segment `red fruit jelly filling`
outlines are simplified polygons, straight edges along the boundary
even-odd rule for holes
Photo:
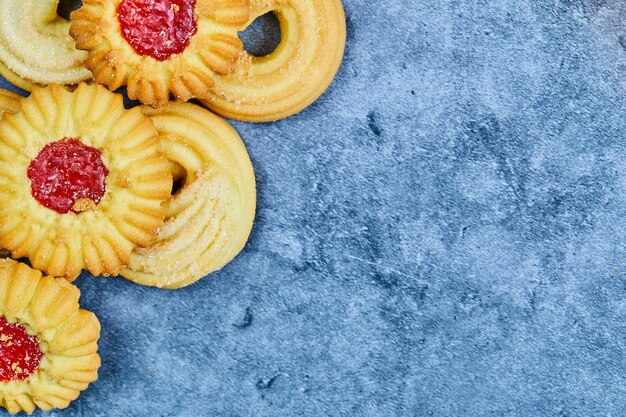
[[[15,380],[23,380],[36,371],[43,356],[36,336],[32,336],[28,334],[24,326],[18,323],[9,323],[4,317],[0,317],[0,381],[3,382]]]
[[[160,61],[164,61],[172,55],[182,53],[188,45],[192,36],[197,32],[197,25],[194,13],[196,0],[123,0],[117,7],[118,18],[123,36],[139,55],[148,56]]]
[[[31,182],[31,192],[34,198],[44,206],[63,214],[71,210],[76,213],[95,208],[105,194],[106,188],[105,180],[109,172],[102,160],[102,154],[99,150],[82,144],[79,140],[66,138],[46,145],[40,152],[36,158],[32,160],[28,168],[27,175]]]

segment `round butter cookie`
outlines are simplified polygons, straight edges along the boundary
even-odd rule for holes
[[[70,32],[76,41],[78,48],[88,51],[87,67],[92,71],[95,80],[113,90],[127,84],[129,98],[139,100],[144,104],[156,107],[164,105],[169,99],[171,91],[177,100],[186,101],[195,97],[206,97],[215,84],[214,79],[217,75],[225,75],[233,70],[243,46],[237,35],[239,27],[247,21],[249,16],[249,0],[84,0],[81,8],[71,14],[71,25]]]
[[[215,78],[216,86],[210,91],[209,96],[201,100],[205,106],[219,114],[233,119],[251,122],[263,122],[279,120],[299,112],[317,100],[331,84],[342,62],[346,40],[346,30],[345,15],[341,0],[252,0],[250,21],[240,29],[243,31],[258,17],[270,12],[275,14],[280,24],[281,40],[277,48],[267,56],[257,57],[245,51],[240,55],[236,71],[228,75]]]
[[[58,0],[1,0],[0,5],[0,74],[14,84],[25,90],[30,91],[37,85],[57,84],[72,85],[91,78],[91,74],[84,64],[88,54],[75,48],[75,43],[69,34],[70,22],[57,15]]]
[[[251,163],[245,147],[236,131],[225,120],[198,106],[187,103],[172,103],[159,110],[144,108],[144,112],[151,117],[160,135],[159,149],[172,163],[174,178],[183,186],[165,203],[166,215],[165,225],[160,228],[157,242],[151,246],[136,249],[132,254],[128,268],[121,272],[122,276],[139,284],[169,289],[184,287],[221,268],[233,259],[243,248],[251,231],[255,213],[256,201],[255,179]]]
[[[97,342],[100,334],[100,324],[94,314],[79,308],[80,291],[66,280],[43,276],[41,272],[30,268],[26,264],[0,258],[0,405],[13,414],[23,411],[31,414],[37,407],[46,411],[56,408],[65,408],[92,382],[97,380],[100,361]]]
[[[0,246],[11,251],[14,258],[28,257],[35,268],[57,277],[75,278],[83,267],[95,275],[116,275],[128,264],[132,250],[137,246],[150,245],[156,238],[156,230],[162,225],[165,213],[161,205],[171,194],[172,178],[167,160],[157,153],[157,132],[152,122],[137,108],[130,110],[123,109],[122,97],[100,86],[81,84],[73,93],[58,84],[35,89],[30,97],[22,99],[18,113],[4,115],[0,123],[0,204]]]

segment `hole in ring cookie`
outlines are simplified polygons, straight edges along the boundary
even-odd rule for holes
[[[274,12],[269,12],[255,19],[244,31],[239,33],[239,37],[244,44],[244,49],[251,54],[257,57],[261,57],[269,55],[276,50],[281,41],[281,35],[280,24]]]
[[[57,9],[57,14],[64,19],[70,21],[70,13],[75,10],[79,9],[82,5],[82,1],[78,0],[60,0]]]
[[[172,196],[177,195],[179,192],[185,185],[187,183],[188,173],[184,167],[178,163],[170,160],[170,168],[172,173],[173,181],[172,191],[171,192]]]

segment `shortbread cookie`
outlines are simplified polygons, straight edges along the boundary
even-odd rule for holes
[[[144,108],[145,113],[151,116],[161,136],[160,150],[172,162],[175,178],[185,185],[166,202],[166,224],[160,229],[158,242],[149,247],[136,249],[132,254],[129,267],[120,274],[136,283],[170,289],[184,287],[221,268],[233,259],[245,245],[252,227],[256,203],[255,178],[247,151],[237,132],[223,119],[196,105],[185,103],[172,103],[159,110]]]
[[[58,85],[35,89],[30,97],[21,100],[20,110],[14,114],[5,114],[0,122],[0,194],[0,247],[11,250],[13,258],[28,257],[34,267],[54,276],[73,279],[85,268],[95,275],[115,275],[128,264],[132,250],[137,246],[150,245],[156,238],[156,231],[163,221],[164,211],[161,205],[171,194],[172,179],[167,160],[157,153],[157,132],[152,122],[138,109],[124,110],[121,95],[112,93],[100,86],[81,84],[73,93]]]
[[[168,100],[171,92],[177,100],[186,101],[195,97],[207,97],[209,90],[215,85],[214,77],[232,72],[243,46],[237,35],[238,30],[249,18],[249,0],[85,0],[82,7],[71,15],[72,22],[70,32],[77,43],[77,48],[89,51],[89,57],[85,64],[93,72],[94,80],[113,90],[127,84],[129,97],[150,106],[163,106]]]
[[[29,91],[36,85],[31,82],[26,80],[12,71],[0,60],[0,76],[4,77],[8,81],[14,85],[18,86],[24,90]]]
[[[330,85],[342,61],[346,38],[345,16],[341,0],[251,0],[251,18],[243,30],[258,17],[272,11],[280,23],[281,41],[275,51],[265,57],[256,57],[246,52],[241,54],[236,71],[229,75],[216,78],[216,86],[202,103],[212,110],[224,116],[234,119],[252,122],[262,122],[278,120],[292,115],[304,109],[316,100]]]
[[[7,90],[0,89],[0,120],[5,112],[10,113],[14,113],[18,111],[20,105],[20,101],[23,97],[17,94]]]
[[[24,97],[7,90],[0,89],[0,120],[4,113],[16,113],[19,109],[19,100]],[[10,252],[5,249],[0,248],[0,258],[10,258],[11,255]]]
[[[79,290],[65,280],[42,276],[41,272],[30,268],[26,265],[12,260],[0,259],[0,405],[13,414],[23,411],[31,413],[38,407],[46,411],[56,408],[65,408],[92,382],[97,380],[100,361],[97,342],[100,334],[100,324],[94,314],[79,308]]]
[[[29,91],[36,85],[45,85],[53,83],[71,85],[91,78],[91,74],[84,64],[88,54],[75,48],[75,43],[69,34],[70,23],[56,14],[59,0],[1,0],[0,5],[0,74],[15,85]]]

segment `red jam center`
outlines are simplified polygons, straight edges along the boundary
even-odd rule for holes
[[[5,317],[0,317],[0,381],[3,382],[15,380],[23,380],[36,371],[43,356],[36,336],[30,336],[23,325],[16,323],[8,323]]]
[[[92,208],[98,203],[105,194],[106,186],[105,179],[109,172],[102,160],[102,155],[99,150],[82,144],[78,139],[65,139],[48,144],[42,149],[36,158],[32,160],[28,168],[27,175],[31,182],[31,192],[34,198],[44,206],[63,214],[71,210],[77,213]]]
[[[172,55],[182,53],[189,43],[190,39],[197,31],[197,25],[194,14],[196,0],[123,0],[117,7],[118,18],[123,36],[139,55],[148,56],[160,61],[164,61]]]

